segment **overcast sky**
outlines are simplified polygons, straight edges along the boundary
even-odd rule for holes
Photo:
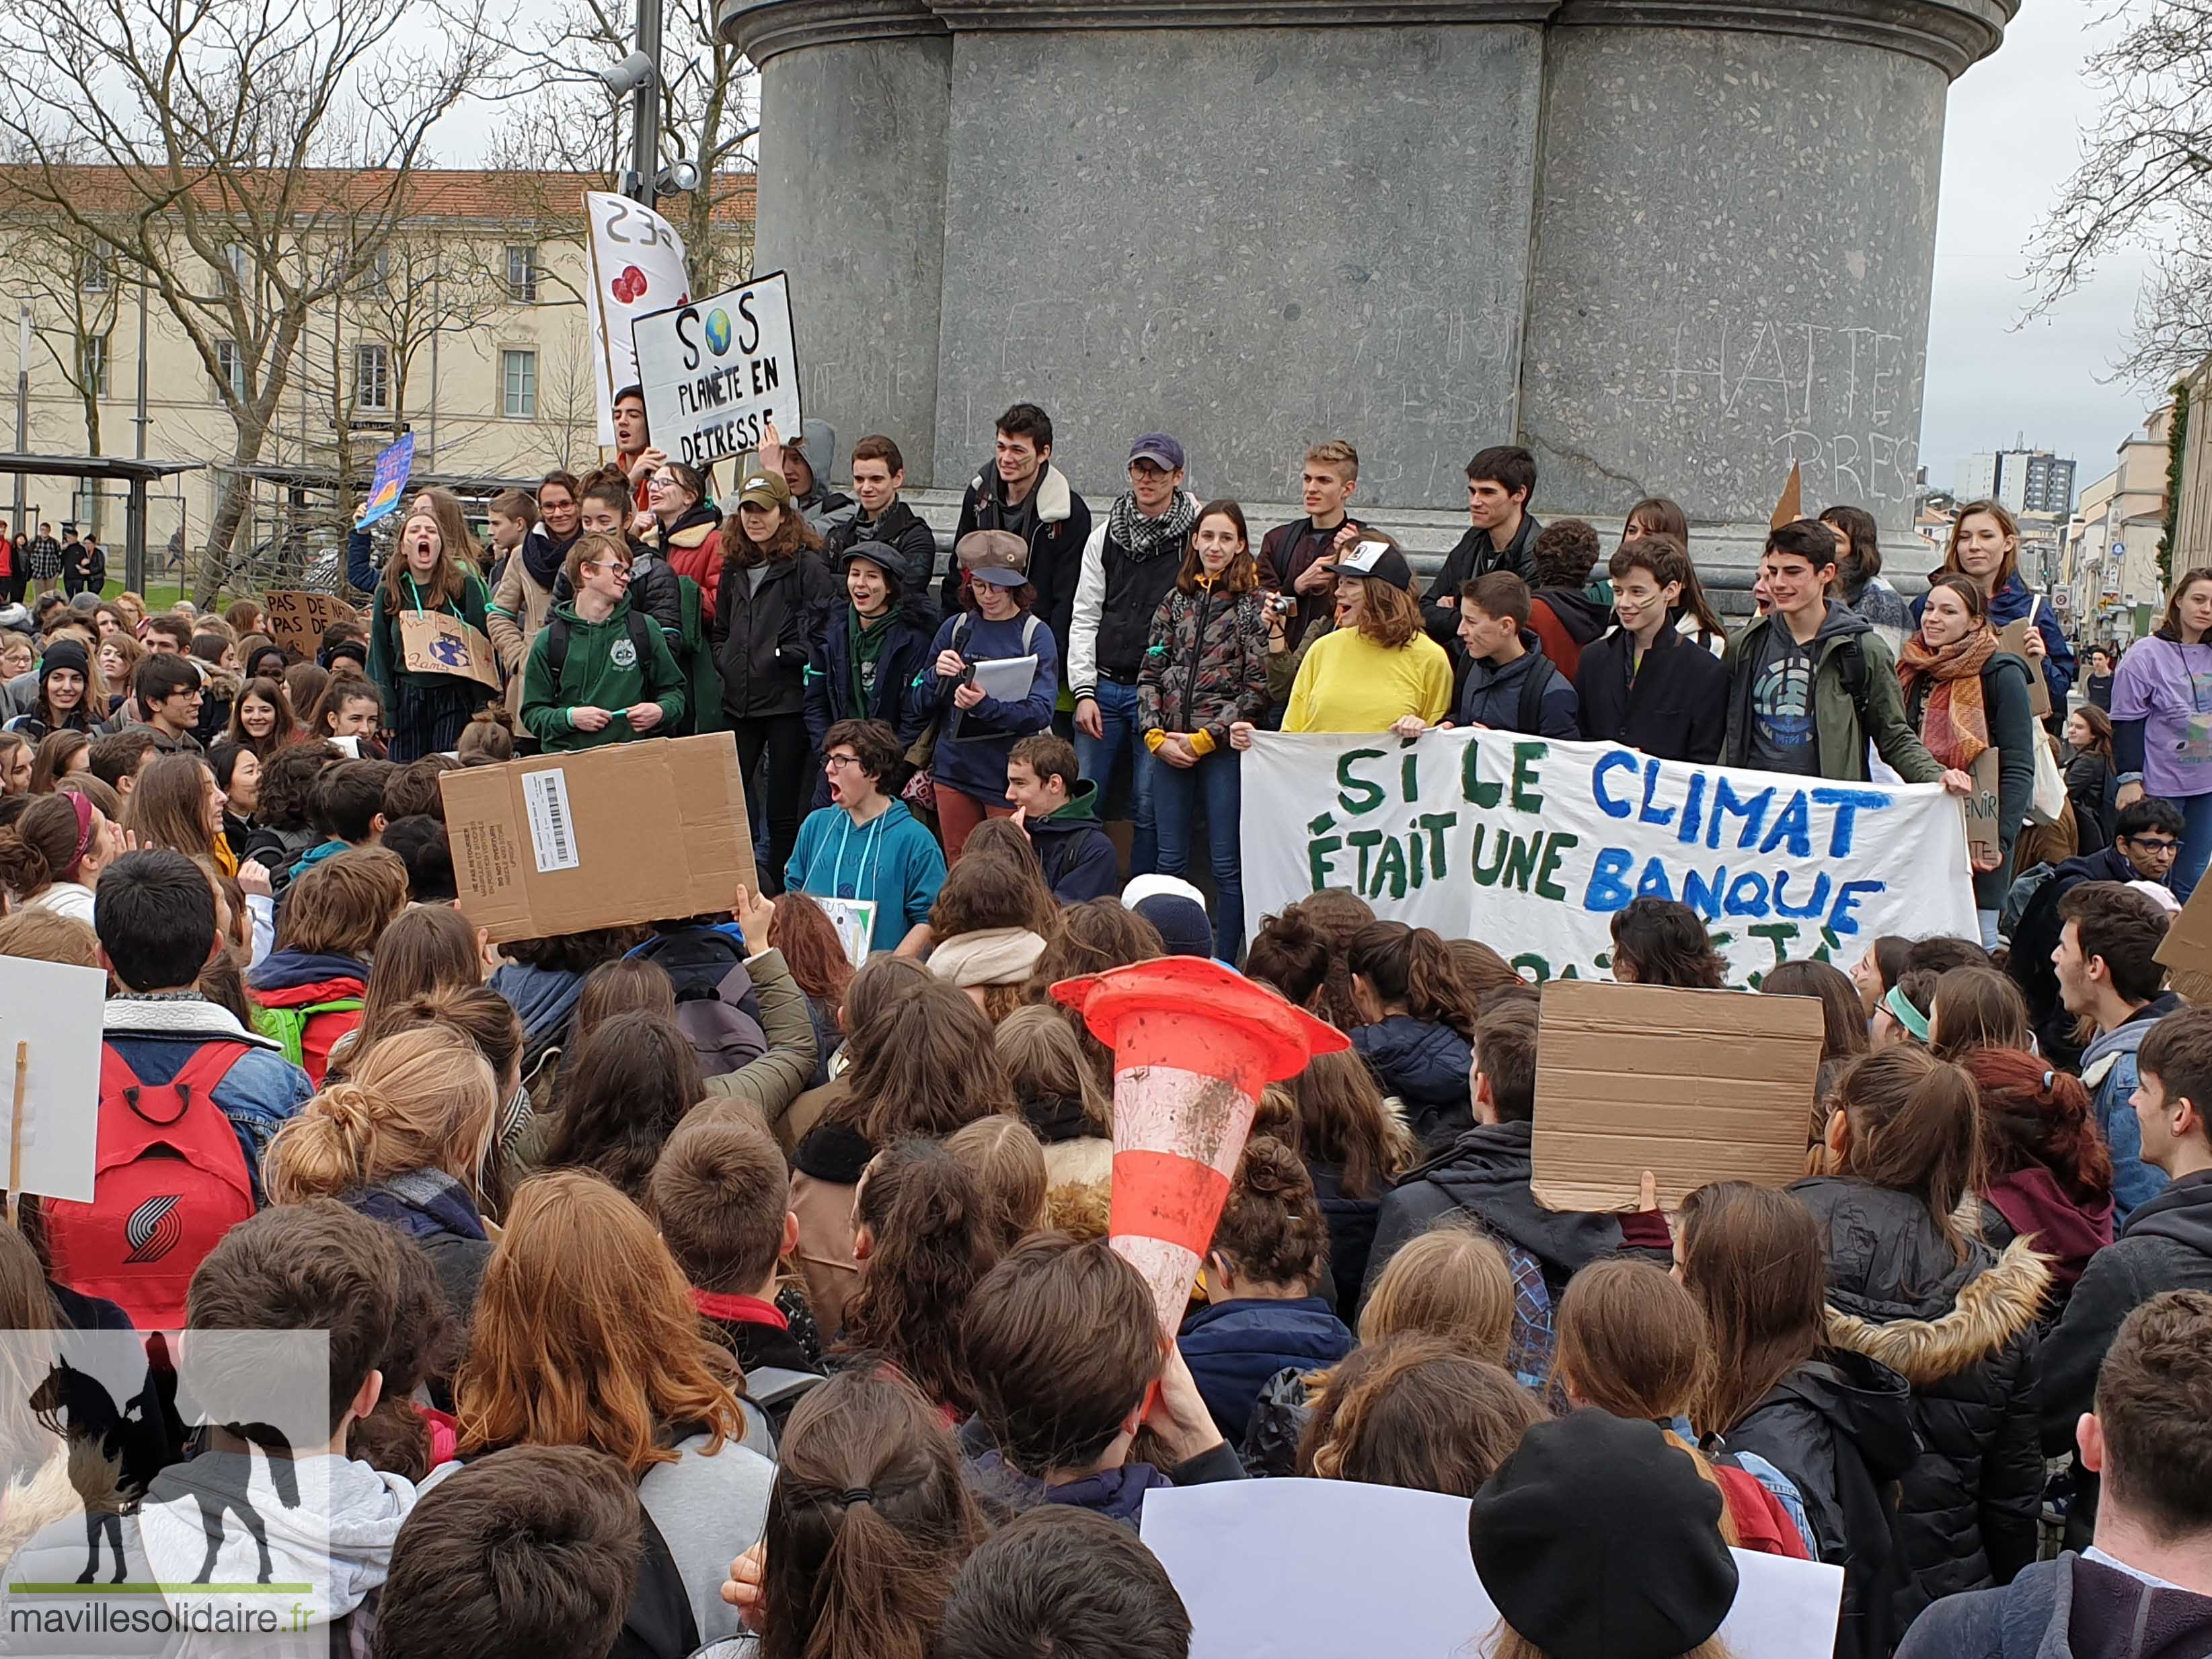
[[[2094,9],[2077,1],[2029,0],[2008,30],[2004,46],[1954,85],[1949,97],[1920,453],[1932,485],[1950,488],[1956,460],[1968,453],[2011,446],[2024,432],[2028,445],[2075,458],[2077,491],[2113,468],[2116,447],[2158,399],[2111,379],[2112,364],[2125,354],[2141,264],[2132,259],[2108,261],[2093,283],[2033,323],[2019,325],[2031,292],[2021,278],[2027,243],[2074,168],[2083,129],[2097,115],[2098,98],[2080,76],[2089,43],[2112,32],[2082,27]]]

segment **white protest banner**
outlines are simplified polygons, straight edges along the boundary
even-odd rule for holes
[[[637,317],[684,303],[688,297],[686,254],[680,235],[669,222],[640,203],[612,192],[586,191],[583,196],[586,222],[586,309],[592,325],[599,446],[609,448],[617,441],[611,416],[614,393],[638,380],[631,325]]]
[[[785,438],[796,438],[802,431],[799,374],[786,275],[777,271],[713,297],[635,319],[635,355],[653,442],[670,457],[705,472],[717,462],[758,447],[766,422],[773,419]]]
[[[1612,744],[1562,742],[1496,731],[1431,731],[1410,744],[1381,734],[1258,734],[1242,762],[1243,874],[1246,915],[1253,921],[1323,887],[1352,888],[1382,916],[1490,943],[1529,977],[1606,977],[1610,963],[1610,917],[1639,895],[1679,899],[1703,915],[1738,985],[1754,985],[1779,962],[1810,958],[1850,963],[1880,933],[1978,937],[1960,805],[1938,787],[1846,783],[1659,760]]]
[[[1499,1614],[1474,1568],[1468,1545],[1468,1499],[1451,1495],[1342,1480],[1271,1480],[1155,1489],[1144,1498],[1140,1537],[1174,1583],[1192,1622],[1191,1659],[1481,1659],[1495,1651]],[[1831,1659],[1844,1582],[1841,1567],[1739,1550],[1731,1551],[1740,1574],[1735,1600],[1717,1633],[1729,1652],[1746,1659]]]

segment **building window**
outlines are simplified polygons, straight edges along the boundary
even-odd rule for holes
[[[380,342],[362,342],[356,346],[356,407],[364,411],[388,411],[392,406],[392,388],[388,347]]]
[[[245,359],[236,342],[225,339],[216,342],[215,348],[218,386],[227,386],[234,398],[243,399],[246,395]]]
[[[391,267],[391,252],[387,246],[380,247],[373,253],[359,258],[356,264],[354,289],[356,294],[365,295],[380,295],[387,292]]]
[[[106,294],[112,287],[112,274],[109,260],[104,252],[91,250],[83,255],[80,263],[80,289],[85,294]]]
[[[249,252],[244,244],[234,242],[226,246],[216,274],[218,296],[229,296],[241,294],[246,287],[250,264]]]
[[[531,349],[510,349],[501,352],[503,415],[509,419],[535,419],[536,410],[538,353]]]
[[[84,337],[80,340],[80,363],[82,384],[88,387],[95,398],[104,398],[109,396],[110,339],[106,335]]]
[[[510,297],[517,302],[533,304],[538,301],[538,267],[536,246],[511,244],[505,246],[506,280]]]

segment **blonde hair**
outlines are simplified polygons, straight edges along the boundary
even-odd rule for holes
[[[499,1104],[497,1085],[489,1065],[469,1038],[447,1026],[430,1026],[404,1031],[376,1041],[349,1057],[349,1078],[322,1091],[280,1129],[264,1156],[264,1177],[271,1203],[290,1204],[320,1196],[335,1196],[420,1169],[436,1170],[461,1182],[472,1195],[480,1192],[480,1171],[493,1137]]]
[[[0,956],[88,968],[98,966],[98,939],[91,925],[40,907],[27,907],[0,919]]]
[[[1467,1356],[1503,1364],[1509,1349],[1515,1309],[1512,1280],[1500,1248],[1472,1222],[1447,1221],[1413,1238],[1393,1255],[1376,1281],[1358,1323],[1360,1342],[1370,1345],[1397,1334],[1419,1334],[1440,1338]]]
[[[1024,1119],[1003,1112],[968,1123],[945,1139],[945,1146],[975,1181],[998,1249],[1004,1253],[1042,1224],[1048,1176],[1041,1141]]]

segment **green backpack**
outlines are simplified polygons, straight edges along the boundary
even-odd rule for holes
[[[295,1007],[255,1007],[254,1025],[259,1034],[282,1044],[285,1057],[294,1065],[304,1066],[304,1030],[312,1017],[327,1012],[350,1012],[361,1010],[364,1004],[360,997],[345,997]]]

